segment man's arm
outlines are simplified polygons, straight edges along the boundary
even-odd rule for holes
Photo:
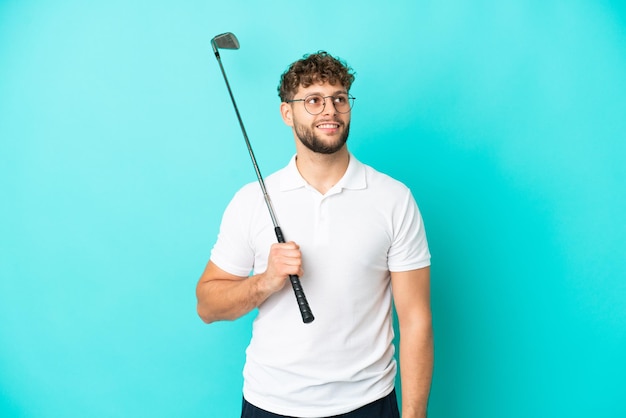
[[[434,357],[432,319],[430,304],[430,267],[402,272],[392,272],[391,277],[394,300],[399,322],[400,336],[400,367],[402,390],[402,418],[425,418],[427,413],[427,407],[432,378]]]
[[[196,292],[198,314],[204,322],[209,323],[221,320],[234,320],[246,314],[257,307],[271,295],[282,289],[290,274],[296,274],[302,277],[301,260],[301,254],[297,244],[290,242],[281,244],[273,244],[270,250],[267,269],[263,273],[248,277],[240,277],[226,272],[213,263],[209,261],[197,285]]]

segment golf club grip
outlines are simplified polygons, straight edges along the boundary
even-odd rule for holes
[[[298,275],[289,275],[290,282],[294,291],[300,312],[304,323],[309,323],[314,320],[314,316],[311,310],[303,290]],[[276,236],[279,243],[285,243],[285,240],[281,230],[280,226],[275,226],[275,232]]]

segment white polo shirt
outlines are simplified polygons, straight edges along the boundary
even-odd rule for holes
[[[297,242],[302,252],[304,274],[300,280],[316,321],[304,325],[290,284],[270,297],[259,307],[244,369],[244,396],[251,403],[261,408],[281,415],[305,417],[331,416],[351,411],[389,394],[394,386],[396,363],[394,359],[390,271],[409,271],[430,265],[430,256],[421,215],[410,191],[405,185],[359,162],[352,155],[344,177],[324,196],[308,184],[298,172],[294,156],[288,166],[268,177],[265,183],[286,240]],[[240,276],[265,272],[270,245],[277,242],[272,223],[258,183],[252,183],[243,187],[235,196],[225,211],[218,239],[211,253],[211,260],[224,271]]]

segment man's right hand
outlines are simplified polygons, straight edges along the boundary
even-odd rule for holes
[[[290,275],[303,276],[301,252],[298,245],[293,242],[272,244],[269,252],[267,268],[265,272],[251,277],[241,277],[228,273],[209,261],[198,283],[196,290],[198,302],[197,307],[199,316],[208,323],[220,320],[233,320],[246,314],[261,304],[270,296],[283,288]]]
[[[302,263],[302,256],[299,247],[296,243],[291,241],[286,243],[278,243],[272,244],[269,252],[267,268],[265,272],[260,275],[258,284],[262,293],[272,294],[282,289],[290,275],[303,276]]]

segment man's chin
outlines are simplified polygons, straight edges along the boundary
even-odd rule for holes
[[[347,130],[342,136],[335,141],[331,143],[325,142],[318,137],[307,132],[306,135],[304,132],[296,133],[301,143],[307,147],[310,150],[316,153],[327,155],[333,154],[343,149],[347,143],[348,135]]]
[[[341,150],[345,147],[346,141],[341,141],[340,143],[328,144],[322,144],[321,141],[312,143],[307,141],[302,141],[303,144],[310,150],[316,153],[327,155],[333,154]]]

